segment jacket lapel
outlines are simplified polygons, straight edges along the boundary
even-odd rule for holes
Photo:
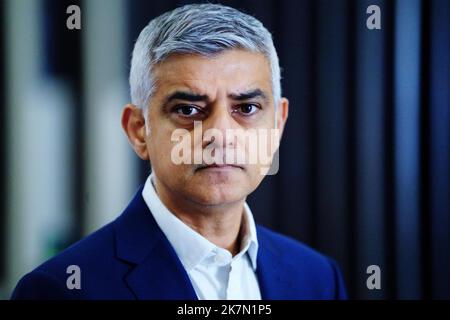
[[[142,187],[141,187],[125,211],[114,223],[116,242],[116,255],[118,259],[130,264],[131,269],[124,278],[125,283],[138,299],[185,299],[189,300],[198,299],[188,275],[172,247],[154,219],[142,197]]]
[[[276,249],[273,245],[270,239],[261,228],[257,227],[257,233],[259,246],[257,260],[257,268],[256,272],[260,288],[262,299],[267,300],[288,299],[289,292],[292,292],[292,283],[290,279],[290,275],[288,271],[284,270],[282,262],[283,257],[279,255]]]
[[[174,300],[172,299],[192,300],[197,299],[196,295],[189,278],[181,263],[172,251],[174,250],[165,244],[163,240],[159,240],[155,245],[147,257],[140,263],[126,276],[125,281],[138,299],[153,300]]]

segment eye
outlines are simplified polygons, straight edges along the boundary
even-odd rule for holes
[[[242,114],[247,115],[251,115],[258,111],[260,108],[258,105],[254,104],[242,104],[238,106],[236,110]]]
[[[200,112],[200,110],[194,106],[190,105],[180,105],[182,106],[175,107],[174,110],[177,114],[179,114],[183,116],[191,116],[198,115]]]

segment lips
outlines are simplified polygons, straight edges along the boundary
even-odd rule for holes
[[[211,164],[209,165],[203,165],[198,168],[197,167],[197,171],[203,170],[206,169],[226,169],[228,168],[233,169],[231,168],[243,169],[243,167],[237,165],[231,164]]]

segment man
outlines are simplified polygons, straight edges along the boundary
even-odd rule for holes
[[[126,209],[116,220],[74,245],[25,276],[18,284],[13,294],[14,299],[327,299],[341,299],[346,297],[341,274],[333,261],[298,242],[256,225],[249,207],[245,203],[246,197],[258,187],[268,169],[268,164],[261,160],[249,161],[256,152],[247,145],[247,132],[256,132],[257,139],[262,140],[262,132],[277,131],[280,138],[288,115],[288,100],[281,97],[279,63],[270,34],[259,21],[234,9],[220,5],[202,4],[181,7],[157,17],[142,31],[135,45],[131,64],[130,81],[132,104],[126,105],[122,114],[122,125],[132,146],[139,157],[151,163],[152,173]],[[266,141],[257,145],[259,149],[268,148],[271,161],[279,140],[274,146]],[[69,267],[77,273],[78,279],[67,273]],[[234,154],[245,161],[236,161]]]

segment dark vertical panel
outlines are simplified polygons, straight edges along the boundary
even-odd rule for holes
[[[6,127],[6,123],[4,123],[6,116],[5,106],[6,102],[5,89],[6,91],[5,80],[5,44],[4,46],[5,41],[4,30],[6,30],[3,24],[6,20],[4,17],[4,1],[0,1],[0,15],[2,21],[1,25],[2,27],[0,33],[0,150],[6,150],[7,133],[5,129]],[[0,284],[5,276],[6,262],[6,233],[6,226],[7,222],[6,215],[6,204],[5,193],[6,169],[5,156],[1,156],[0,159]]]
[[[319,231],[317,226],[318,218],[317,214],[318,210],[319,196],[317,192],[318,188],[318,183],[317,174],[319,169],[318,158],[318,147],[316,139],[316,134],[319,130],[317,115],[316,98],[319,93],[319,89],[317,85],[319,78],[316,71],[316,67],[320,60],[316,52],[319,45],[318,35],[319,26],[318,3],[313,1],[311,4],[311,17],[310,32],[311,36],[309,44],[311,53],[310,58],[309,78],[311,93],[311,98],[310,102],[311,108],[308,116],[308,120],[310,124],[309,136],[310,152],[310,164],[311,178],[309,184],[311,192],[311,223],[310,227],[311,231],[311,244],[315,247],[318,242],[318,233]]]
[[[65,243],[60,243],[61,249],[65,248],[68,244],[81,238],[82,234],[84,204],[86,200],[83,196],[83,183],[84,177],[83,154],[84,150],[83,141],[84,129],[82,100],[83,102],[82,79],[82,64],[81,39],[83,31],[83,8],[82,1],[62,0],[64,1],[52,0],[45,0],[43,11],[45,15],[44,37],[45,49],[44,73],[48,76],[66,81],[70,88],[72,94],[71,98],[75,109],[73,113],[74,117],[73,122],[75,136],[71,137],[72,141],[70,142],[73,146],[72,154],[75,158],[75,168],[71,171],[75,193],[73,197],[72,207],[74,212],[72,234],[68,235]],[[66,21],[69,15],[65,12],[70,5],[78,5],[81,9],[81,30],[69,30],[66,26]]]
[[[384,163],[385,154],[384,135],[384,83],[389,71],[384,68],[385,62],[385,35],[390,32],[385,23],[386,19],[384,15],[387,10],[384,1],[374,1],[367,0],[358,2],[355,29],[357,30],[356,63],[357,68],[356,87],[353,91],[356,101],[356,130],[354,134],[356,142],[356,159],[354,169],[356,173],[356,186],[353,201],[356,207],[355,227],[357,252],[356,257],[355,279],[358,298],[386,298],[385,289],[386,282],[383,276],[381,290],[369,290],[366,285],[367,274],[366,270],[369,265],[378,265],[384,275],[386,269],[385,256],[385,231],[384,208],[385,204],[384,189],[385,184],[384,175],[385,168]],[[382,30],[369,30],[366,26],[367,15],[366,10],[369,5],[379,5],[382,15]]]
[[[357,195],[357,153],[357,138],[358,134],[357,129],[357,101],[355,95],[358,80],[357,77],[356,50],[358,42],[356,36],[349,37],[348,46],[347,64],[348,68],[346,96],[347,94],[348,122],[346,134],[347,145],[346,149],[347,155],[346,171],[347,189],[346,199],[348,206],[346,214],[344,216],[346,225],[347,238],[341,244],[345,249],[346,265],[339,261],[338,262],[342,265],[345,279],[349,293],[349,297],[353,299],[358,283],[354,278],[358,272],[358,267],[354,262],[356,258],[358,241],[356,239],[356,232],[354,231],[356,226],[357,202],[354,200]],[[354,33],[357,28],[356,24],[359,14],[357,5],[354,0],[349,0],[348,13],[345,32],[348,34]]]
[[[430,113],[429,122],[429,148],[430,152],[429,163],[430,167],[429,186],[430,201],[429,208],[431,216],[430,228],[431,244],[432,298],[450,299],[450,176],[450,40],[450,2],[445,0],[433,0],[431,4],[431,25],[430,42],[431,46],[429,75],[430,79],[430,90],[425,107],[429,108]]]
[[[309,116],[313,109],[312,85],[310,80],[311,74],[311,51],[304,49],[310,47],[312,37],[309,28],[312,22],[312,6],[310,1],[284,1],[279,4],[277,15],[284,20],[277,24],[274,36],[276,41],[279,45],[277,47],[282,68],[287,66],[282,73],[282,85],[283,93],[289,100],[290,104],[289,117],[285,128],[284,137],[289,137],[282,140],[280,151],[279,187],[277,191],[277,206],[279,210],[278,221],[279,229],[285,233],[312,245],[313,237],[313,221],[311,203],[313,191],[310,187],[312,176],[310,168],[311,164],[311,124]],[[296,36],[292,36],[294,32]]]
[[[346,243],[349,230],[346,219],[349,208],[347,201],[348,184],[347,173],[348,147],[347,143],[348,117],[348,104],[349,100],[347,96],[348,70],[347,58],[349,38],[345,31],[348,17],[348,1],[318,1],[317,21],[316,21],[318,44],[313,53],[318,57],[316,68],[317,76],[316,88],[317,128],[316,136],[317,150],[317,190],[319,203],[317,203],[318,229],[318,248],[341,262],[341,266],[347,270],[348,258],[348,250],[342,243]]]
[[[430,113],[430,109],[428,101],[431,87],[429,76],[430,58],[430,48],[431,12],[429,3],[423,2],[421,13],[421,27],[420,74],[420,90],[421,94],[420,101],[420,138],[419,142],[420,154],[420,173],[419,182],[421,187],[420,208],[420,215],[421,237],[420,242],[422,255],[421,260],[421,276],[422,298],[429,299],[431,296],[432,283],[431,278],[431,261],[430,238],[430,216],[431,218],[430,201],[431,192],[429,183],[430,169]]]
[[[394,133],[395,129],[394,114],[394,72],[395,40],[394,34],[395,18],[395,1],[387,1],[384,7],[385,9],[382,14],[382,24],[385,31],[384,54],[386,58],[384,68],[386,75],[384,79],[383,95],[384,107],[384,116],[385,120],[383,128],[384,134],[383,140],[385,152],[385,157],[383,161],[384,169],[383,178],[385,182],[385,189],[384,193],[385,203],[384,207],[385,227],[385,234],[384,239],[386,246],[384,249],[386,257],[386,268],[382,274],[384,279],[383,284],[386,288],[385,291],[387,299],[392,299],[396,298],[396,262],[395,221],[395,178],[394,174],[395,162],[395,154]]]
[[[421,298],[420,274],[421,270],[420,221],[419,210],[420,196],[419,173],[419,88],[420,42],[420,2],[411,0],[397,0],[396,6],[395,45],[396,45],[395,60],[395,149],[396,156],[395,163],[396,210],[397,276],[398,298]]]

